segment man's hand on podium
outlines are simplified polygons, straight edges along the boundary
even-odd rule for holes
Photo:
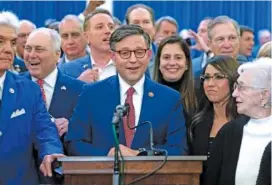
[[[139,152],[138,150],[134,150],[125,146],[121,144],[119,146],[121,154],[124,156],[136,156],[140,153]],[[108,156],[114,156],[115,148],[113,148],[115,147],[111,148],[108,154]]]
[[[65,155],[61,154],[52,154],[50,155],[45,155],[45,156],[40,166],[40,169],[44,175],[45,176],[53,177],[52,176],[52,162],[56,160],[57,160],[57,158],[61,157],[65,157]]]

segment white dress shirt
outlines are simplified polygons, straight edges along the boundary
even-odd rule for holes
[[[99,74],[98,81],[103,80],[114,75],[116,75],[117,71],[116,73],[116,68],[115,63],[111,60],[109,61],[107,65],[106,65],[102,68],[98,67],[96,63],[92,57],[90,54],[90,56],[93,70],[94,69],[98,69]]]
[[[46,104],[47,102],[46,107],[48,111],[49,109],[53,95],[56,83],[58,73],[58,69],[56,68],[55,67],[54,71],[51,72],[47,77],[43,79],[44,81],[43,87],[44,87],[46,99]],[[32,76],[32,81],[37,82],[38,79],[37,79],[33,77]]]
[[[2,100],[3,89],[4,87],[4,83],[6,76],[6,71],[0,78],[0,100]]]
[[[135,110],[135,126],[137,126],[139,121],[139,117],[141,112],[142,101],[143,99],[144,87],[145,75],[143,75],[143,76],[136,84],[132,86],[135,90],[134,94],[133,95],[133,103]],[[124,106],[127,95],[126,93],[127,91],[131,86],[126,82],[122,78],[118,73],[119,82],[120,86],[120,102],[122,106],[123,104]]]

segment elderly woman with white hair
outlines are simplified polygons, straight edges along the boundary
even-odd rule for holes
[[[238,72],[240,75],[234,86],[233,96],[236,100],[237,106],[237,112],[242,115],[244,115],[224,125],[218,134],[214,142],[208,164],[208,168],[204,179],[205,185],[255,185],[259,171],[261,159],[265,148],[271,140],[272,125],[271,106],[271,79],[272,59],[268,58],[260,58],[251,63],[245,63],[238,68]]]

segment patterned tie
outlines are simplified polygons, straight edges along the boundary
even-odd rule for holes
[[[38,82],[37,83],[40,87],[42,93],[42,97],[44,101],[45,105],[47,105],[46,101],[46,97],[44,88],[43,84],[44,86],[44,80],[40,79],[36,81]]]
[[[131,145],[134,135],[135,130],[133,129],[134,130],[129,129],[128,125],[128,123],[130,127],[135,127],[135,109],[133,103],[133,95],[135,91],[136,90],[132,87],[130,87],[127,91],[127,96],[125,102],[126,103],[128,103],[130,107],[128,115],[124,117],[123,121],[125,134],[126,142],[127,147],[131,147]]]

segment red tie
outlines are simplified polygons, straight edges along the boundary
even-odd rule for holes
[[[129,129],[129,128],[127,124],[129,124],[130,127],[135,127],[135,109],[133,103],[133,95],[135,91],[133,87],[130,87],[127,91],[127,96],[125,102],[126,103],[128,103],[130,107],[128,115],[124,117],[123,121],[124,125],[124,130],[125,134],[126,142],[127,147],[131,147],[132,139],[133,141],[134,133],[136,131]]]
[[[38,85],[39,85],[42,93],[42,97],[44,101],[44,102],[46,106],[46,97],[44,88],[43,83],[44,85],[44,80],[40,79],[38,80],[37,81]]]

